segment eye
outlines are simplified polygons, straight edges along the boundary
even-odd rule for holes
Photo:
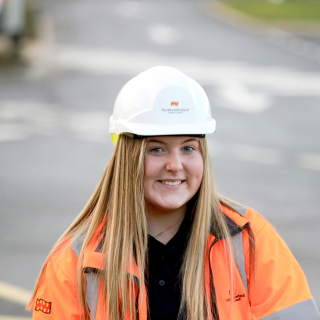
[[[183,151],[190,152],[194,151],[196,149],[192,146],[185,146],[184,148],[183,146]]]
[[[153,148],[149,151],[155,153],[159,153],[163,151],[161,148],[157,147]]]

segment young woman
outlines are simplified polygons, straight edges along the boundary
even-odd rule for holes
[[[43,266],[29,306],[35,319],[106,319],[110,320],[131,319],[147,320],[172,319],[205,320],[214,319],[319,320],[319,313],[311,295],[303,272],[284,242],[265,219],[253,210],[239,205],[218,195],[215,191],[205,134],[215,132],[215,120],[211,118],[210,106],[206,95],[200,85],[177,70],[167,67],[154,67],[140,74],[127,83],[118,95],[110,122],[110,130],[115,148],[101,180],[87,205],[53,248]]]

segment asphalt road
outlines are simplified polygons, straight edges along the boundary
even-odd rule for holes
[[[100,178],[113,149],[108,130],[108,122],[117,93],[128,80],[138,73],[154,65],[168,65],[176,67],[197,80],[207,92],[217,124],[217,134],[208,136],[217,187],[220,193],[256,209],[272,222],[289,246],[304,270],[316,302],[320,306],[320,234],[319,196],[320,182],[320,62],[301,53],[298,42],[296,50],[279,44],[277,32],[264,33],[237,27],[211,15],[201,1],[56,1],[38,1],[46,16],[42,39],[35,49],[32,67],[26,68],[0,69],[0,258],[0,320],[6,315],[27,317],[23,305],[32,289],[43,261],[56,240],[75,218],[89,198]]]

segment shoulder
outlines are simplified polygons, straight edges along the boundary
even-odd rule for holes
[[[56,271],[60,271],[65,273],[68,278],[73,282],[76,282],[78,265],[78,261],[80,256],[81,251],[84,249],[84,256],[88,250],[88,252],[95,251],[96,248],[103,236],[103,233],[100,232],[104,224],[100,224],[95,230],[89,240],[89,242],[85,241],[87,236],[88,230],[84,230],[81,234],[74,234],[70,236],[54,249],[54,250],[50,255],[46,263],[46,268],[52,266]],[[86,248],[83,247],[86,242]]]
[[[246,228],[243,228],[244,232],[242,237],[243,241],[243,248],[248,258],[249,256],[250,248],[254,243],[254,248],[257,270],[259,269],[264,270],[262,278],[268,274],[266,273],[274,274],[284,272],[283,276],[286,270],[283,271],[283,266],[287,266],[284,269],[290,267],[297,270],[301,273],[301,270],[295,258],[285,242],[273,226],[268,220],[255,210],[249,207],[244,207],[243,205],[242,217],[247,223]],[[277,270],[276,263],[281,271],[281,272]],[[240,211],[236,205],[235,210]]]
[[[235,203],[228,203],[228,207],[222,204],[222,209],[225,215],[230,219],[238,226],[244,228],[249,225],[254,235],[258,234],[262,229],[269,226],[272,227],[265,217],[264,217],[259,213],[255,210],[247,206],[241,204]]]
[[[226,215],[227,215],[235,222],[239,225],[243,225],[247,223],[249,223],[254,235],[257,235],[262,229],[267,228],[273,228],[273,227],[267,219],[253,208],[240,204],[236,203],[232,203],[231,205],[236,211],[227,208],[223,206],[223,210]]]
[[[74,284],[76,283],[77,273],[78,258],[76,253],[73,247],[72,239],[73,238],[69,237],[59,245],[49,257],[45,265],[45,271],[44,278],[42,282],[47,282],[52,283],[53,279],[67,281]],[[55,276],[52,275],[55,274]]]
[[[268,228],[274,229],[270,222],[262,215],[260,213],[253,209],[249,207],[246,207],[246,213],[244,217],[250,222],[250,226],[255,236],[259,234],[263,229]]]
[[[284,314],[295,314],[303,310],[313,315],[315,320],[320,318],[315,308],[312,296],[310,292],[306,278],[298,262],[285,242],[272,225],[266,218],[251,208],[247,208],[245,217],[250,223],[254,238],[254,281],[249,281],[250,287],[250,300],[254,317],[259,319],[274,314],[274,318],[280,317]],[[247,275],[250,274],[249,270],[250,262],[247,258]]]
[[[291,253],[289,249],[284,241],[275,228],[265,217],[255,210],[249,207],[247,207],[245,218],[249,221],[253,236],[255,242],[257,246],[257,250],[261,249],[266,246],[275,248],[277,245],[286,251]]]
[[[243,245],[245,252],[249,253],[249,249],[254,242],[256,250],[256,254],[258,255],[259,251],[270,251],[269,249],[275,248],[276,244],[284,250],[290,252],[287,246],[276,230],[268,220],[263,216],[255,210],[249,207],[242,205],[236,204],[232,204],[233,209],[227,208],[223,206],[223,210],[226,215],[236,224],[238,231],[243,230]],[[268,250],[265,250],[267,246]]]
[[[75,314],[80,312],[77,295],[77,271],[78,259],[72,248],[70,237],[57,246],[55,250],[50,255],[45,263],[41,274],[33,301],[31,305],[34,311],[33,319],[42,319],[44,312],[48,316],[55,319],[64,319],[71,318],[71,314]]]

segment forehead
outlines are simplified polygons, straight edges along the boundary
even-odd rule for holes
[[[147,139],[147,143],[152,143],[152,142],[156,143],[171,144],[182,144],[188,142],[199,142],[199,138],[198,137],[186,136],[154,136],[156,137],[151,137]]]

